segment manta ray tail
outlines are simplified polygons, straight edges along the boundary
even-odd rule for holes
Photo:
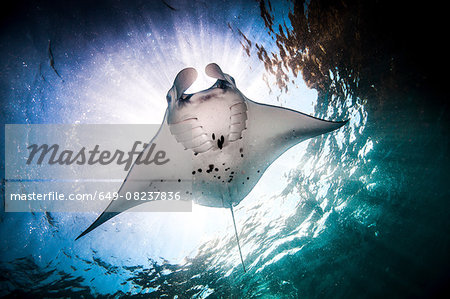
[[[237,238],[237,243],[239,251],[240,257],[244,272],[246,272],[245,264],[244,263],[242,254],[240,245],[239,238],[236,226],[234,214],[232,205],[230,205],[231,215],[232,215],[233,223],[235,232],[236,240]]]

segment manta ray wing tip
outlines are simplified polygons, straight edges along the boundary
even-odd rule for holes
[[[75,240],[75,241],[87,234],[105,222],[110,219],[119,214],[121,214],[118,212],[103,212],[93,223],[78,236]]]
[[[350,120],[351,119],[347,119],[342,121],[336,122],[340,125],[339,126],[338,128],[339,128],[347,124]]]
[[[345,119],[347,120],[339,121],[331,121],[328,123],[332,124],[331,128],[331,132],[332,131],[336,130],[340,128],[348,123],[350,119]]]
[[[82,233],[77,237],[75,238],[75,242],[76,241],[81,238],[81,237],[85,235],[84,231],[83,233]]]
[[[95,227],[92,225],[86,229],[76,238],[75,237],[75,241],[79,239],[93,230],[96,226]],[[95,222],[94,223],[95,225]]]
[[[349,119],[346,119],[348,120],[333,122],[331,122],[332,124],[333,125],[328,128],[330,129],[326,131],[331,132],[339,129],[348,123]]]

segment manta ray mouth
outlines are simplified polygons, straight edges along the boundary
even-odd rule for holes
[[[199,94],[206,93],[217,88],[225,91],[226,90],[232,87],[230,83],[225,80],[218,79],[212,86],[206,89],[193,93],[183,93],[179,99],[178,101],[183,104],[190,101],[190,100],[194,95]]]
[[[187,94],[183,93],[179,100],[180,103],[187,102],[189,102],[190,98],[195,94]]]

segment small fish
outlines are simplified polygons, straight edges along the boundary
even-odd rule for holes
[[[54,58],[51,47],[51,41],[49,40],[48,46],[48,50],[49,64],[50,66],[59,78],[64,82],[63,78],[61,76],[58,72],[55,67],[55,63]]]
[[[57,223],[54,219],[52,215],[51,216],[50,212],[46,211],[45,214],[46,219],[49,224],[54,227],[55,227]]]
[[[170,9],[174,11],[178,11],[179,10],[175,8],[166,2],[167,1],[162,0],[163,3]]]

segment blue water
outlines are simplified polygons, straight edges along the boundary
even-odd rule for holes
[[[291,149],[272,165],[249,196],[236,207],[235,214],[247,273],[243,273],[229,210],[194,206],[193,213],[124,213],[78,241],[73,240],[97,217],[96,213],[1,213],[0,295],[67,296],[86,296],[197,297],[279,297],[283,298],[421,296],[441,287],[449,275],[450,192],[448,186],[448,119],[445,108],[430,103],[428,94],[390,95],[382,99],[318,96],[316,91],[308,89],[300,76],[293,77],[287,92],[278,90],[273,76],[266,71],[252,44],[248,56],[242,34],[271,51],[278,49],[265,28],[257,3],[197,2],[193,4],[174,1],[154,2],[137,1],[127,5],[118,2],[95,9],[45,5],[41,8],[31,7],[3,30],[0,52],[1,74],[2,125],[13,123],[161,123],[166,106],[165,95],[178,71],[188,66],[195,66],[200,72],[210,62],[215,62],[235,78],[238,88],[252,100],[292,108],[317,117],[332,120],[350,119],[349,123],[339,131],[314,138]],[[275,7],[276,23],[282,23],[290,7],[284,2]],[[202,75],[193,90],[206,88],[211,82]],[[49,63],[49,39],[56,72]],[[4,157],[2,153],[2,172],[4,176]]]

